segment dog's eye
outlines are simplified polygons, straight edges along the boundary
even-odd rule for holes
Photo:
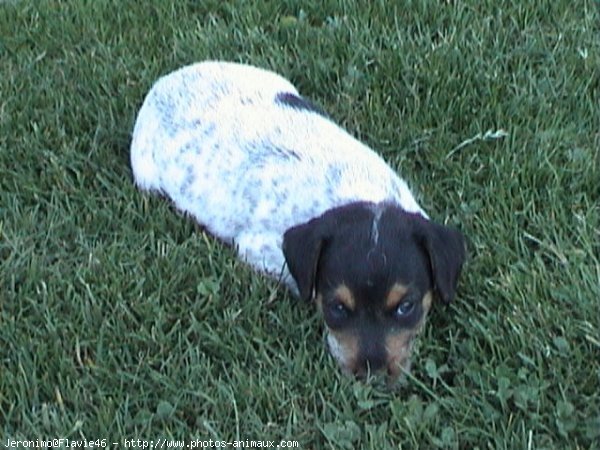
[[[396,307],[395,314],[398,317],[405,317],[411,313],[414,309],[415,308],[415,304],[414,300],[406,300],[402,302]]]
[[[334,301],[328,305],[328,315],[331,321],[337,323],[344,320],[350,316],[351,310],[343,303],[339,301]]]

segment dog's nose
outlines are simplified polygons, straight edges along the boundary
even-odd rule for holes
[[[373,352],[366,355],[359,360],[359,363],[355,369],[355,375],[362,377],[379,371],[386,367],[387,363],[386,358],[384,354],[380,352]]]

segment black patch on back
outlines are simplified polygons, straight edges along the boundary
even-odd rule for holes
[[[322,109],[310,101],[300,96],[287,92],[280,92],[275,97],[275,102],[279,104],[294,108],[300,110],[316,113],[322,116],[327,118],[329,116]]]

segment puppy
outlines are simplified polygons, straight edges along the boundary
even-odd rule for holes
[[[453,299],[465,254],[464,238],[457,230],[434,223],[418,205],[406,184],[379,156],[334,123],[326,114],[302,97],[290,82],[275,73],[246,65],[210,61],[187,66],[159,79],[149,92],[137,117],[131,147],[131,163],[136,184],[143,190],[157,191],[169,197],[178,209],[191,215],[212,234],[235,247],[241,259],[251,266],[284,282],[294,294],[305,300],[315,300],[325,320],[328,348],[344,372],[361,376],[380,369],[394,379],[409,368],[413,339],[422,327],[435,296],[447,304]]]

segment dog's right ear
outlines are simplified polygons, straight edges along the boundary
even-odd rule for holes
[[[319,261],[323,249],[328,237],[325,224],[326,219],[322,217],[318,217],[306,223],[288,229],[284,234],[282,248],[288,268],[297,285],[301,299],[308,301],[312,299],[315,294],[315,284]]]

